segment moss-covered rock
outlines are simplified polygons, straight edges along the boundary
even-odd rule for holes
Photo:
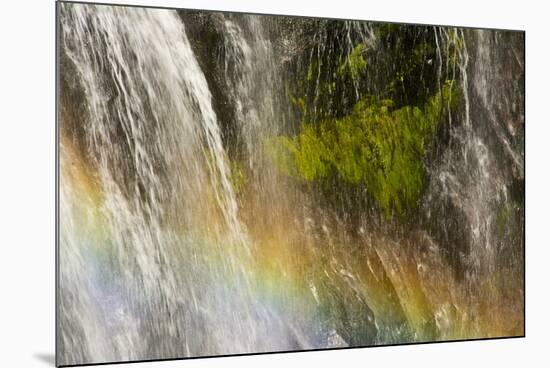
[[[424,186],[423,160],[428,146],[432,140],[438,123],[445,108],[457,100],[457,90],[452,88],[451,83],[446,83],[440,92],[430,97],[423,106],[406,106],[395,109],[391,100],[377,100],[371,97],[361,99],[354,107],[350,114],[340,119],[328,119],[316,124],[303,121],[300,133],[292,137],[283,136],[272,138],[266,142],[266,150],[278,169],[284,174],[306,182],[321,181],[330,177],[336,177],[349,185],[365,185],[369,194],[387,217],[393,212],[402,215],[407,209],[415,208],[419,196]]]
[[[339,66],[338,71],[339,75],[342,76],[349,74],[352,80],[357,81],[361,75],[365,70],[367,66],[367,62],[364,57],[363,54],[365,50],[365,46],[362,42],[356,45],[345,59],[345,61]]]

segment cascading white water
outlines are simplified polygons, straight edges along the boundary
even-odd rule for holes
[[[261,138],[269,133],[269,126],[274,124],[275,116],[275,111],[273,94],[274,84],[273,74],[276,70],[271,53],[271,46],[263,36],[263,31],[256,17],[245,17],[245,23],[253,37],[250,41],[245,38],[243,29],[233,20],[227,17],[224,22],[224,56],[224,73],[235,107],[237,124],[241,130],[241,134],[245,141],[249,166],[252,171],[258,170],[258,159],[257,144]]]
[[[98,208],[95,213],[86,213],[79,203],[87,194],[74,192],[68,180],[62,183],[61,196],[62,211],[60,252],[61,322],[61,342],[66,355],[60,360],[65,364],[84,362],[160,358],[258,351],[269,347],[290,348],[297,336],[285,337],[287,328],[274,313],[250,299],[250,278],[244,268],[248,255],[247,235],[238,217],[236,199],[229,179],[230,171],[207,84],[186,37],[184,26],[174,11],[72,5],[63,8],[62,25],[63,48],[78,74],[78,81],[85,92],[86,115],[80,123],[87,143],[85,156],[89,157],[96,172],[83,174],[92,177],[101,198],[92,206]],[[70,147],[62,145],[61,169],[66,177],[77,177],[80,169],[69,155]],[[91,238],[70,224],[81,217],[88,228],[98,230],[104,236]],[[221,213],[226,226],[204,222],[204,213]],[[259,124],[258,119],[242,115],[249,124]],[[242,48],[241,39],[233,38],[229,40]],[[271,327],[255,333],[261,323]],[[249,87],[241,84],[237,88],[241,94]],[[212,264],[211,253],[215,253],[218,264]],[[74,329],[82,331],[75,339]]]

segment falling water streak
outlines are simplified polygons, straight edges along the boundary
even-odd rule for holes
[[[278,87],[275,83],[275,76],[276,68],[272,54],[273,45],[265,38],[263,29],[256,16],[248,16],[244,18],[245,24],[248,29],[249,38],[245,37],[245,32],[239,24],[227,16],[223,21],[224,33],[224,67],[226,84],[235,107],[236,113],[236,123],[245,142],[249,168],[254,175],[259,175],[259,162],[261,153],[258,149],[263,138],[276,133],[275,120],[274,92]]]
[[[439,89],[441,84],[442,68],[443,62],[440,44],[438,33],[439,32],[439,28],[434,26],[433,29],[436,46],[437,54],[437,61],[438,65],[437,74],[438,87]]]
[[[523,172],[523,165],[521,155],[515,152],[505,134],[502,122],[499,121],[495,113],[498,107],[492,92],[488,80],[490,77],[489,71],[495,73],[494,68],[487,68],[483,69],[482,65],[489,66],[495,62],[491,57],[490,53],[491,47],[496,47],[500,46],[496,42],[492,43],[488,35],[478,29],[476,36],[478,40],[476,53],[479,58],[479,62],[475,71],[476,77],[475,90],[477,94],[481,99],[489,115],[493,127],[500,141],[505,148],[505,152],[509,155],[517,167],[519,172]],[[517,59],[517,56],[514,49],[514,54]],[[523,67],[520,61],[517,62]]]
[[[462,89],[464,96],[464,109],[465,123],[468,128],[471,124],[470,119],[470,103],[468,95],[468,76],[467,71],[469,60],[469,56],[464,35],[464,32],[461,28],[460,35],[456,35],[459,39],[460,44],[462,44],[461,51],[459,54],[459,68],[461,73]]]

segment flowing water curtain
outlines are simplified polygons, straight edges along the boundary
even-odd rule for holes
[[[257,341],[269,341],[268,335],[257,338],[251,335],[255,325],[271,318],[257,310],[249,294],[249,277],[242,263],[246,261],[249,246],[246,234],[238,218],[236,200],[229,178],[230,173],[208,87],[186,37],[184,26],[173,11],[69,4],[62,6],[62,48],[77,74],[78,86],[83,90],[86,115],[77,125],[79,130],[66,133],[68,142],[79,133],[85,136],[85,146],[80,148],[87,161],[83,171],[92,172],[93,188],[101,197],[96,215],[107,235],[102,241],[83,244],[76,233],[82,229],[62,225],[61,260],[62,311],[61,332],[65,362],[138,359],[251,351],[257,350]],[[82,277],[75,277],[77,271],[63,265],[81,265],[101,247],[108,249],[107,257],[85,265]],[[61,207],[79,199],[64,194]],[[75,326],[84,332],[77,339],[70,338]],[[68,223],[75,213],[67,209],[63,217]],[[70,124],[61,121],[61,129]]]
[[[503,64],[517,61],[518,65],[514,67],[516,78],[521,78],[523,67],[517,54],[511,57],[498,51],[502,49],[497,40],[504,37],[493,31],[444,31],[440,29],[435,31],[444,36],[439,40],[446,53],[452,52],[446,59],[459,65],[460,76],[457,76],[457,83],[460,83],[464,102],[460,121],[449,120],[450,144],[431,174],[432,182],[438,182],[439,188],[431,188],[428,193],[427,203],[431,203],[431,194],[435,196],[440,203],[446,203],[462,214],[458,217],[465,217],[469,228],[465,230],[470,243],[465,247],[455,247],[464,250],[462,261],[473,264],[472,272],[494,272],[496,266],[496,239],[492,239],[497,220],[495,214],[499,213],[499,206],[505,207],[516,181],[523,181],[522,146],[516,142],[521,141],[523,117],[515,111],[505,111],[504,106],[515,106],[516,111],[521,110],[521,90],[510,76],[509,71],[505,71]],[[510,37],[512,53],[517,53],[518,38]],[[501,90],[508,92],[495,94],[498,82],[508,85]],[[457,57],[453,56],[453,52],[457,52]]]
[[[511,317],[504,330],[513,330],[521,326],[523,235],[523,148],[519,142],[523,142],[522,87],[521,80],[523,73],[521,35],[504,31],[472,30],[447,30],[438,29],[440,52],[459,67],[456,81],[461,84],[463,107],[458,114],[449,119],[447,147],[429,168],[430,180],[423,207],[430,223],[435,223],[436,230],[432,232],[452,265],[457,269],[468,293],[464,296],[470,309],[464,311],[474,323],[472,334],[483,335],[489,321],[498,326],[504,312]],[[488,316],[480,317],[482,313],[480,308],[489,308]],[[503,47],[501,42],[507,42],[508,47]]]

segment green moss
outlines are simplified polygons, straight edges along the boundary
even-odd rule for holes
[[[292,96],[290,96],[292,104],[298,108],[303,113],[307,112],[306,111],[306,104],[304,98],[299,98]]]
[[[502,239],[511,239],[518,236],[521,231],[521,223],[520,216],[518,212],[518,208],[514,206],[513,202],[501,202],[497,208],[495,222],[496,228],[495,228],[497,236]]]
[[[228,179],[232,186],[236,194],[242,193],[246,189],[247,181],[247,176],[245,170],[239,162],[233,160],[227,159],[229,164],[230,174]]]
[[[307,182],[320,181],[330,176],[335,176],[349,185],[363,185],[385,214],[389,216],[394,210],[398,214],[404,214],[406,209],[416,207],[416,203],[424,185],[423,159],[427,148],[432,139],[443,111],[450,101],[455,101],[457,92],[451,87],[451,83],[447,82],[441,92],[430,97],[422,107],[408,106],[394,109],[392,100],[378,100],[371,98],[364,98],[357,103],[350,114],[340,119],[329,118],[315,125],[307,122],[302,123],[301,132],[294,137],[274,137],[267,142],[268,154],[282,173]]]
[[[318,69],[318,64],[315,62],[313,62],[308,65],[308,66],[306,78],[307,81],[310,82],[314,80],[314,75],[315,71],[313,71]]]
[[[339,76],[341,77],[349,73],[349,75],[354,81],[358,80],[361,75],[367,67],[367,61],[364,59],[363,54],[365,50],[365,45],[362,43],[358,43],[352,50],[346,58],[344,62],[339,65],[338,72]]]

